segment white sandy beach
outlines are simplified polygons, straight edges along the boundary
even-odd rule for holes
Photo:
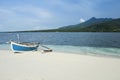
[[[43,54],[40,52],[32,52],[18,53],[14,54],[12,51],[6,50],[0,50],[0,80],[120,80],[120,59],[116,58],[103,57],[99,57],[83,55],[72,54],[62,53],[53,52],[49,53]]]

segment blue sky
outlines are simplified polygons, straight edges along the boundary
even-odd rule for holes
[[[45,29],[49,29],[56,28],[68,25],[77,24],[82,20],[82,21],[87,20],[92,17],[103,18],[120,18],[120,9],[119,11],[120,5],[120,0],[0,0],[0,31],[11,31],[28,30],[32,30]]]

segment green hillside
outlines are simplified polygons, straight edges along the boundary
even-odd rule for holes
[[[97,18],[93,17],[88,20],[82,23],[76,24],[77,25],[72,25],[61,27],[58,29],[62,29],[71,28],[69,29],[78,28],[84,28],[94,24],[100,23],[113,20],[112,18]]]
[[[110,21],[97,24],[92,25],[85,28],[80,29],[80,31],[94,32],[120,32],[120,19],[117,19]]]
[[[68,31],[73,32],[120,32],[120,19],[93,19],[95,20],[91,19],[85,22],[78,25],[79,24],[75,25],[72,25],[72,27],[70,26],[59,28],[58,31],[70,32]],[[83,25],[84,23],[84,26],[81,26],[81,24]]]

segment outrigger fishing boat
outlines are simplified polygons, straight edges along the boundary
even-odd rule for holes
[[[10,42],[11,44],[11,48],[14,53],[18,52],[29,51],[37,51],[38,47],[39,47],[39,43],[35,43],[25,42],[16,42],[12,41]]]
[[[36,42],[20,42],[19,34],[17,34],[18,42],[13,41],[11,40],[10,42],[12,51],[15,53],[27,51],[37,51],[40,44]],[[53,51],[49,48],[45,46],[41,45],[41,47],[46,48],[42,51],[45,52],[51,52]]]

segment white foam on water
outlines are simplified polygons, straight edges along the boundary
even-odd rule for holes
[[[0,44],[0,50],[10,50],[10,44]]]

